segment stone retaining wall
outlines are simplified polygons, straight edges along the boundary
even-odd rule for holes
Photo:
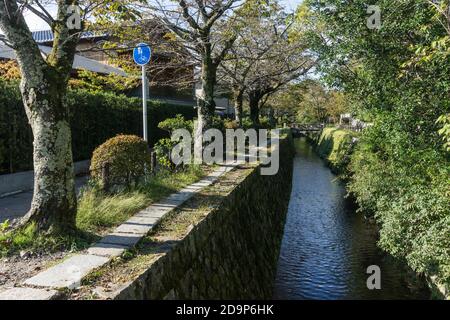
[[[170,249],[164,252],[163,246],[147,247],[147,251],[152,250],[156,253],[153,261],[140,275],[117,290],[108,298],[121,299],[264,299],[272,297],[272,289],[290,194],[292,175],[292,162],[293,154],[292,139],[282,139],[280,157],[280,170],[275,176],[261,176],[259,166],[237,169],[230,173],[231,177],[225,177],[215,185],[216,190],[222,187],[222,194],[211,192],[205,197],[214,198],[208,205],[208,210],[201,214],[202,218],[178,241],[167,240]]]

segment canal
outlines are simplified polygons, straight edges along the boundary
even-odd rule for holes
[[[274,299],[427,299],[431,296],[424,280],[418,278],[404,265],[381,251],[377,246],[377,232],[375,226],[364,218],[362,214],[356,212],[355,206],[345,198],[346,191],[343,185],[316,154],[304,138],[295,139],[297,153],[294,162],[294,167],[292,191],[279,260],[274,292]],[[368,290],[366,283],[367,279],[370,275],[365,272],[369,265],[378,265],[381,271],[381,289]]]

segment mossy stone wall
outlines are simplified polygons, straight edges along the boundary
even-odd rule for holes
[[[353,148],[357,140],[356,133],[348,130],[335,128],[324,128],[319,136],[312,140],[316,143],[316,150],[319,156],[325,160],[333,172],[344,175],[345,176],[347,172],[347,168]]]
[[[232,182],[234,186],[221,196],[216,205],[208,211],[205,217],[181,240],[166,253],[162,254],[146,271],[120,291],[114,298],[119,299],[266,299],[272,297],[272,291],[291,189],[293,148],[291,138],[281,140],[280,149],[280,168],[277,174],[272,176],[261,176],[259,166],[245,170]]]

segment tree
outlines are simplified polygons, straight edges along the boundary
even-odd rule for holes
[[[284,12],[277,2],[273,2],[269,5],[259,4],[259,6],[252,5],[250,12],[244,12],[245,24],[238,32],[238,37],[230,51],[230,53],[221,65],[224,74],[223,78],[232,89],[235,100],[235,107],[236,119],[239,123],[242,110],[242,101],[245,92],[248,99],[251,120],[254,126],[258,126],[260,109],[264,106],[268,98],[288,83],[306,74],[313,66],[315,62],[313,57],[307,53],[306,43],[298,36],[294,38],[290,38],[293,22],[292,17]]]
[[[284,115],[289,117],[291,121],[302,123],[323,123],[332,122],[336,123],[339,119],[339,115],[348,111],[348,106],[344,93],[324,87],[319,81],[309,79],[299,83],[288,85],[287,88],[276,94],[267,103],[274,109],[277,115]]]
[[[305,75],[314,65],[315,61],[309,57],[304,55],[303,50],[300,50],[297,44],[291,45],[288,41],[278,47],[279,55],[255,64],[254,68],[254,72],[251,76],[251,80],[248,85],[247,94],[249,103],[250,115],[252,122],[255,126],[259,126],[259,114],[261,109],[272,95],[289,83]]]
[[[200,67],[200,93],[198,97],[198,118],[195,136],[196,145],[200,147],[203,132],[211,124],[215,109],[214,93],[217,80],[217,69],[237,37],[233,25],[233,11],[241,6],[244,1],[234,0],[221,1],[217,0],[210,1],[198,0],[179,0],[170,3],[150,0],[147,6],[147,14],[158,21],[173,33]]]
[[[247,1],[243,7],[239,10],[238,14],[245,24],[238,29],[238,36],[232,47],[219,67],[219,83],[223,86],[230,88],[233,95],[235,115],[236,122],[240,124],[242,119],[244,94],[250,81],[249,75],[256,62],[264,58],[278,42],[278,37],[274,36],[274,32],[287,32],[288,26],[285,26],[284,20],[286,16],[277,1],[268,2],[255,0],[253,1]],[[284,30],[281,30],[283,25]]]
[[[82,6],[81,0],[59,0],[53,1],[57,8],[56,17],[52,16],[45,8],[49,1],[4,0],[0,2],[0,27],[4,34],[1,40],[15,50],[21,74],[20,89],[24,105],[33,134],[34,142],[33,160],[35,181],[31,208],[20,224],[35,223],[39,230],[49,232],[69,232],[74,230],[77,205],[75,191],[70,127],[68,121],[69,112],[66,101],[67,86],[78,41],[85,24],[86,17],[98,7],[110,1],[91,1]],[[37,44],[34,40],[24,18],[24,13],[27,9],[49,24],[54,35],[52,50],[48,56],[43,57]]]

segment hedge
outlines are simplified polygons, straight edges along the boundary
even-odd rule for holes
[[[91,158],[93,150],[108,139],[120,133],[142,136],[142,104],[141,99],[101,92],[92,92],[84,90],[77,90],[68,92],[68,100],[70,111],[70,122],[72,130],[72,141],[74,161],[84,160]],[[32,133],[26,116],[17,84],[0,80],[0,174],[10,173],[32,169]],[[168,136],[168,133],[158,128],[157,123],[181,113],[186,119],[193,119],[195,112],[193,107],[176,105],[153,101],[148,101],[148,130],[149,142],[151,146],[160,139]]]

